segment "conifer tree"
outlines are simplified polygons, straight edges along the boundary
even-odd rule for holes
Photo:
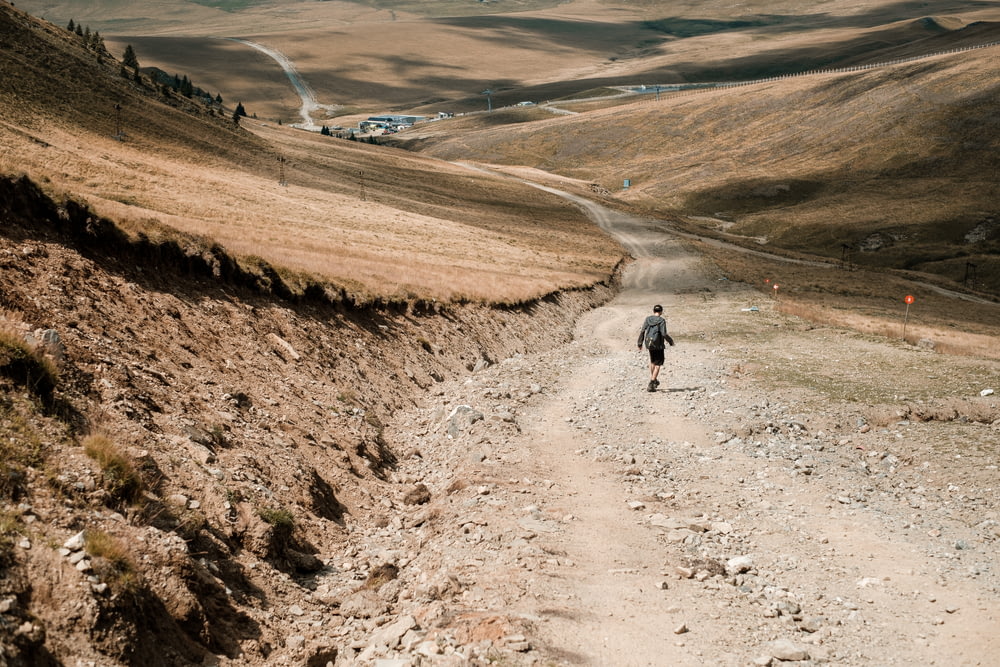
[[[78,36],[83,37],[84,35],[83,29],[81,25],[77,24],[76,26],[75,33]]]
[[[73,19],[70,19],[66,27],[67,31],[71,32],[71,33],[75,32],[76,27]]]
[[[122,62],[124,66],[131,68],[138,72],[139,64],[134,50],[131,44],[128,44],[125,49],[123,56]]]

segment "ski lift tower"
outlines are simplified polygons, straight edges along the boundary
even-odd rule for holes
[[[493,91],[490,89],[485,89],[481,94],[487,95],[488,101],[488,112],[492,112],[492,97]]]

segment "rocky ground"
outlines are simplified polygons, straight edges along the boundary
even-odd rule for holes
[[[335,665],[517,664],[672,665],[988,665],[1000,646],[1000,580],[997,476],[1000,412],[995,395],[979,396],[1000,381],[996,363],[945,357],[915,347],[806,323],[778,314],[760,294],[723,280],[675,242],[661,239],[627,273],[625,289],[614,302],[581,318],[572,344],[545,354],[518,355],[437,388],[418,409],[398,413],[387,435],[402,456],[381,504],[385,525],[357,528],[346,551],[316,581],[315,598],[344,597],[336,614],[318,607],[295,643],[340,646]],[[677,346],[670,350],[662,385],[656,393],[645,392],[646,356],[634,348],[635,331],[653,302],[662,302]]]
[[[451,313],[332,313],[320,306],[291,304],[197,275],[170,275],[147,258],[123,257],[119,248],[83,248],[56,232],[12,226],[2,241],[3,330],[48,344],[62,358],[56,400],[47,404],[8,376],[3,379],[0,499],[0,664],[405,666],[486,664],[701,665],[831,664],[836,665],[988,665],[1000,647],[997,462],[1000,433],[997,362],[941,355],[920,347],[807,323],[776,312],[769,297],[727,280],[656,225],[592,206],[590,213],[636,255],[618,296],[604,306],[601,291],[565,295],[522,313],[469,308]],[[674,340],[658,392],[646,392],[647,357],[633,346],[639,324],[655,302],[663,303]],[[112,453],[139,472],[135,496],[123,490]],[[104,454],[95,450],[92,434],[112,442]]]

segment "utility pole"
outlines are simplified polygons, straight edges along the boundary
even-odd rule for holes
[[[364,176],[364,171],[359,169],[359,177],[361,197],[362,201],[366,201],[366,194]]]
[[[971,287],[975,289],[976,281],[976,273],[977,265],[970,262],[966,262],[965,275],[962,283],[966,286],[970,286],[970,277],[971,279]]]
[[[492,97],[493,91],[490,89],[485,89],[481,94],[487,95],[488,99],[488,112],[492,113]]]
[[[115,111],[115,133],[112,137],[118,141],[124,141],[124,134],[122,128],[122,123],[121,112],[122,108],[120,103],[116,103],[114,107]]]
[[[285,164],[288,160],[283,156],[279,156],[277,160],[279,164],[279,186],[286,186],[288,185],[285,174]]]

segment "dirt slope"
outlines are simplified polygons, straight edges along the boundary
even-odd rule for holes
[[[294,609],[335,613],[346,592],[314,600],[315,574],[341,559],[354,530],[380,525],[387,479],[407,445],[385,440],[385,420],[448,378],[491,360],[557,344],[571,335],[564,323],[608,296],[609,288],[570,292],[517,308],[457,307],[425,310],[354,308],[311,299],[287,300],[275,284],[244,282],[225,253],[191,255],[170,244],[130,243],[106,222],[71,204],[58,207],[29,182],[0,181],[4,230],[0,237],[0,564],[0,638],[4,664],[190,665],[230,658],[237,664],[265,664],[299,623]],[[54,387],[39,383],[53,376]]]

